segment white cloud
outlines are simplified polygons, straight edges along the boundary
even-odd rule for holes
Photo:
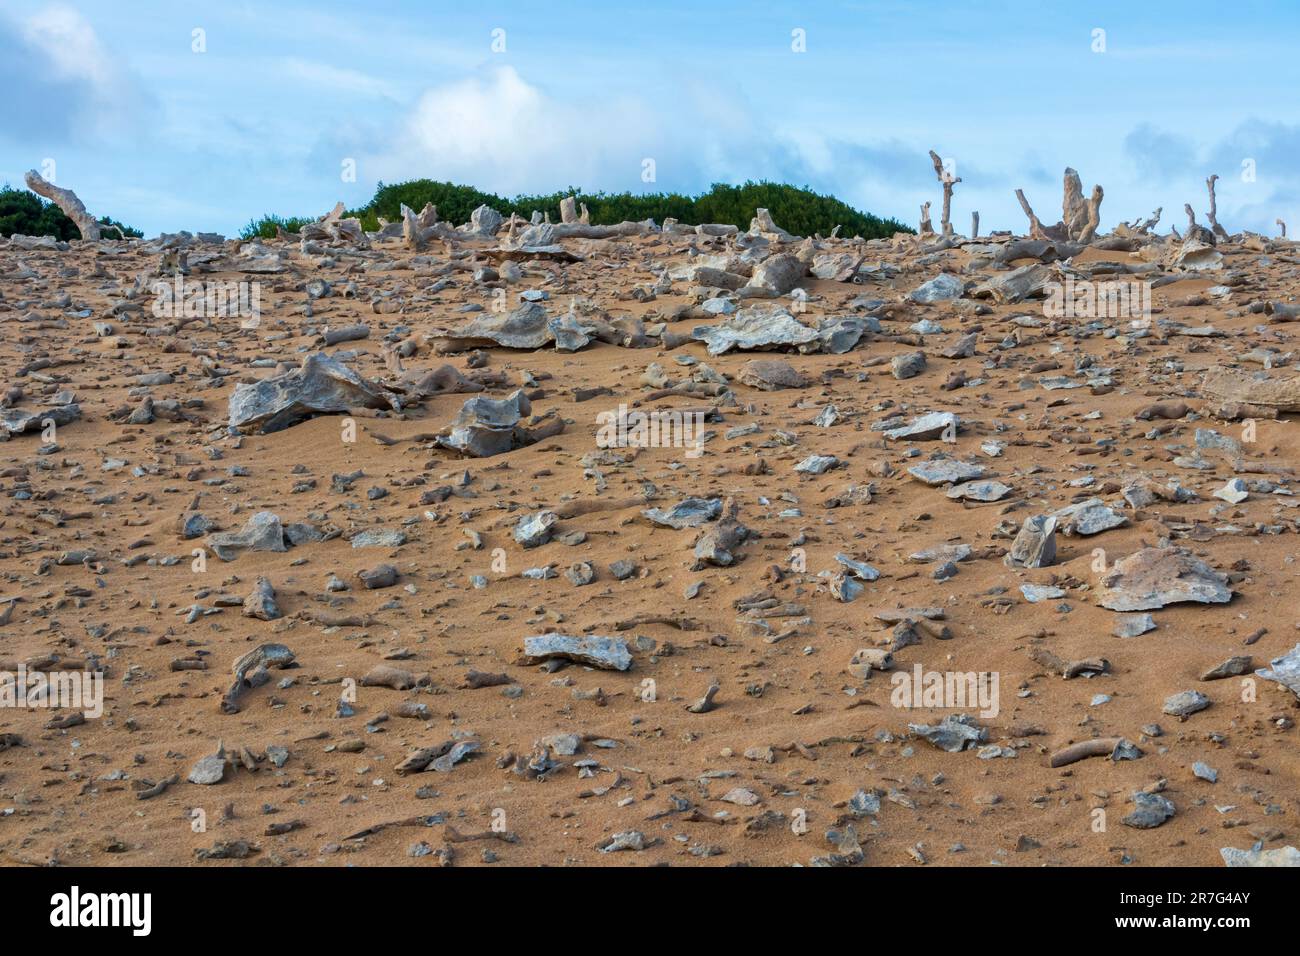
[[[117,72],[90,23],[75,10],[61,6],[52,6],[28,18],[22,25],[25,40],[43,52],[59,77],[74,80],[85,80],[102,88],[112,87],[117,81]]]
[[[317,89],[323,88],[342,93],[368,97],[381,97],[395,99],[398,95],[396,88],[387,81],[353,69],[337,67],[330,64],[290,57],[280,61],[282,72],[290,78],[301,81]]]
[[[418,99],[402,129],[364,165],[386,183],[421,177],[461,182],[503,195],[555,191],[569,186],[617,192],[700,191],[711,183],[765,179],[818,186],[826,191],[844,174],[884,181],[900,161],[901,144],[891,142],[879,148],[857,148],[774,129],[769,120],[740,99],[688,79],[668,89],[637,96],[595,91],[586,99],[559,101],[527,81],[511,66],[427,90]],[[642,181],[643,161],[654,159],[656,181]],[[914,157],[922,174],[929,165],[923,149]],[[875,176],[865,176],[862,164],[882,166]],[[847,158],[857,169],[846,169],[835,161]]]
[[[0,133],[19,136],[21,142],[36,139],[55,141],[78,139],[97,141],[133,133],[153,101],[100,40],[92,25],[77,10],[54,4],[20,21],[0,20],[0,86],[12,93],[0,115],[10,128]]]

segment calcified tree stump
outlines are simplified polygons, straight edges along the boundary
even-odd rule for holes
[[[1211,245],[1215,245],[1218,237],[1210,230],[1198,224],[1195,219],[1194,211],[1189,202],[1183,206],[1188,217],[1188,227],[1184,239],[1197,239]]]
[[[1207,216],[1212,231],[1217,238],[1227,240],[1229,236],[1217,220],[1217,209],[1215,183],[1220,177],[1216,174],[1212,174],[1206,181],[1209,198],[1209,205]]]
[[[920,210],[921,213],[918,233],[922,236],[934,235],[934,232],[930,217],[930,209],[931,203],[928,201],[921,205]]]
[[[1088,218],[1088,207],[1083,197],[1081,180],[1076,170],[1068,167],[1064,170],[1063,185],[1063,214],[1062,221],[1065,225],[1067,236],[1073,238],[1079,236],[1086,226]]]
[[[1099,185],[1094,185],[1091,195],[1085,206],[1086,218],[1083,226],[1077,237],[1078,241],[1085,243],[1091,243],[1095,237],[1099,222],[1099,210],[1104,194],[1103,188]]]
[[[1075,170],[1067,167],[1064,172],[1063,203],[1063,219],[1053,226],[1044,226],[1034,213],[1021,189],[1016,189],[1016,196],[1030,223],[1030,238],[1056,241],[1091,242],[1095,237],[1099,222],[1099,211],[1104,192],[1098,184],[1094,186],[1090,200],[1083,197],[1080,178]]]
[[[1015,194],[1030,223],[1029,238],[1038,239],[1046,239],[1050,238],[1045,232],[1041,222],[1036,215],[1027,200],[1022,189],[1016,189]]]
[[[930,150],[929,154],[938,179],[942,186],[943,194],[941,220],[942,234],[946,237],[955,234],[950,219],[952,193],[954,184],[962,181],[960,177],[953,177],[950,172],[943,167],[942,159],[934,150]]]
[[[1278,218],[1275,220],[1275,224],[1280,228],[1280,238],[1286,238],[1286,223],[1282,219]]]
[[[971,218],[971,228],[970,237],[973,239],[978,237],[979,227],[979,219],[980,219],[978,211],[973,211]]]
[[[55,186],[47,181],[34,170],[29,170],[25,176],[26,185],[33,192],[54,202],[77,227],[83,240],[96,241],[102,237],[100,225],[87,211],[83,203],[73,191]]]
[[[1144,220],[1134,220],[1134,222],[1128,224],[1128,228],[1136,233],[1143,234],[1148,234],[1160,220],[1162,213],[1163,207],[1158,207],[1151,216]]]

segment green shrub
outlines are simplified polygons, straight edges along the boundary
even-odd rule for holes
[[[399,221],[401,204],[418,212],[429,202],[436,206],[441,220],[459,224],[468,221],[473,210],[484,203],[508,217],[512,212],[527,220],[534,210],[549,214],[552,222],[560,222],[560,201],[571,195],[587,205],[593,225],[652,219],[661,224],[668,217],[688,224],[713,223],[732,224],[745,231],[758,207],[768,208],[776,224],[798,235],[827,234],[838,224],[844,237],[880,238],[914,230],[902,223],[858,211],[835,198],[785,184],[745,182],[741,187],[715,183],[708,192],[695,196],[672,193],[586,193],[574,188],[546,195],[507,198],[448,182],[423,179],[388,185],[379,183],[370,203],[347,214],[359,218],[366,230],[378,230],[380,217],[389,222]],[[245,238],[274,236],[276,223],[293,233],[305,219],[287,219],[271,215],[250,222],[240,234]]]

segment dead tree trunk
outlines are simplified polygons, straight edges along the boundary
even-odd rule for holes
[[[1063,214],[1062,221],[1065,226],[1066,235],[1070,239],[1078,239],[1088,221],[1088,207],[1083,197],[1081,181],[1078,173],[1072,168],[1067,167],[1064,172],[1063,195]]]
[[[1196,223],[1194,211],[1189,202],[1184,207],[1189,220],[1185,239],[1197,239],[1214,246],[1217,242],[1217,236],[1210,230]]]
[[[1047,239],[1041,223],[1028,202],[1022,189],[1016,189],[1015,194],[1030,223],[1030,228],[1029,232],[1030,238],[1039,239]]]
[[[973,239],[978,237],[979,229],[979,221],[980,217],[978,211],[973,211],[971,217],[971,228],[970,237]]]
[[[1286,238],[1286,223],[1281,219],[1279,218],[1275,220],[1276,225],[1278,225],[1281,231],[1281,238]]]
[[[942,160],[934,150],[930,150],[929,154],[938,179],[942,186],[943,192],[943,199],[941,221],[942,234],[946,237],[954,234],[950,219],[952,193],[954,184],[962,181],[960,177],[953,177],[950,172],[943,167]]]
[[[1099,222],[1099,209],[1105,192],[1100,185],[1095,185],[1090,198],[1086,204],[1086,220],[1077,237],[1078,241],[1085,243],[1091,243],[1095,237]]]
[[[79,230],[83,240],[96,241],[101,238],[100,224],[87,211],[83,203],[72,190],[61,188],[49,183],[34,170],[29,170],[25,176],[26,185],[31,191],[52,201],[72,220]]]
[[[1215,183],[1219,177],[1217,174],[1212,174],[1206,181],[1209,197],[1209,205],[1207,216],[1212,231],[1217,238],[1226,240],[1230,237],[1217,221],[1217,209]]]
[[[931,204],[928,200],[920,206],[921,216],[919,230],[919,234],[923,236],[933,235],[934,233],[930,217],[930,208]]]

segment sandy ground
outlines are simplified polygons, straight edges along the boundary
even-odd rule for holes
[[[474,243],[451,271],[441,247],[416,256],[391,239],[362,256],[304,257],[287,241],[288,272],[267,276],[195,272],[190,279],[263,282],[261,325],[245,330],[234,316],[177,325],[148,309],[160,255],[137,243],[36,252],[0,247],[0,368],[13,405],[38,410],[71,391],[83,417],[57,429],[54,448],[30,432],[0,443],[0,599],[19,597],[0,633],[4,666],[103,667],[103,716],[57,729],[67,710],[0,708],[0,834],[3,864],[308,865],[796,865],[846,849],[835,833],[852,825],[866,865],[1221,865],[1219,848],[1297,844],[1297,697],[1272,681],[1199,680],[1203,671],[1237,654],[1262,667],[1297,644],[1296,499],[1262,492],[1235,506],[1211,496],[1236,472],[1289,488],[1286,476],[1245,474],[1220,455],[1201,471],[1176,465],[1200,427],[1241,438],[1241,422],[1134,420],[1140,407],[1176,397],[1198,410],[1200,373],[1266,344],[1288,353],[1292,327],[1246,311],[1247,302],[1295,295],[1296,256],[1225,246],[1224,270],[1156,288],[1153,319],[1212,326],[1222,335],[1126,337],[1128,318],[1100,320],[1120,336],[1070,334],[1082,321],[1045,321],[1041,302],[901,304],[880,335],[844,354],[707,354],[702,342],[634,350],[598,341],[576,353],[486,348],[487,366],[530,394],[534,413],[558,412],[565,431],[493,459],[462,458],[426,438],[449,423],[469,394],[436,395],[400,414],[355,411],[356,442],[344,442],[343,415],[319,416],[279,432],[234,438],[225,431],[231,389],[322,349],[370,379],[395,380],[380,353],[386,334],[421,343],[404,368],[468,367],[468,353],[437,355],[423,333],[459,324],[463,303],[491,304],[493,291],[472,280]],[[985,719],[987,746],[950,754],[908,731],[957,711],[892,706],[890,672],[851,672],[853,653],[892,640],[877,611],[938,605],[951,639],[926,634],[894,653],[896,671],[997,672],[1000,712]],[[693,301],[687,281],[645,302],[627,294],[686,261],[691,237],[566,242],[585,262],[532,261],[506,294],[543,289],[553,315],[576,293],[650,326]],[[730,378],[734,397],[698,458],[679,448],[618,449],[595,466],[597,415],[643,399],[649,362],[682,379],[685,355]],[[1110,563],[1149,545],[1182,546],[1230,578],[1232,603],[1155,609],[1156,630],[1126,640],[1111,633],[1118,615],[1095,602],[1097,548]],[[809,319],[845,314],[857,296],[894,301],[943,270],[977,282],[970,249],[918,254],[910,241],[867,246],[866,259],[900,271],[860,285],[808,278]],[[231,532],[261,509],[341,535],[276,553],[251,552],[195,570],[177,518],[196,510]],[[698,530],[654,527],[639,512],[691,496],[733,498],[751,536],[731,567],[692,568]],[[1092,537],[1057,536],[1058,563],[1039,569],[1009,568],[1003,558],[1021,521],[1096,496],[1130,520]],[[518,663],[525,637],[550,631],[621,637],[635,660],[627,672]],[[1014,491],[998,502],[967,505],[911,478],[905,470],[937,451],[980,464]],[[575,500],[643,497],[649,503],[562,519],[551,542],[525,551],[510,536],[520,516]],[[267,641],[290,647],[298,665],[241,694],[238,714],[220,711],[237,657]],[[875,421],[952,410],[964,423],[954,443],[885,441]],[[1289,467],[1300,459],[1294,418],[1260,419],[1247,458]],[[1049,755],[1073,741],[1127,737],[1144,755],[1049,768]],[[753,358],[782,358],[810,380],[807,388],[763,392],[735,380]],[[397,773],[410,752],[454,739],[477,740],[481,749],[444,772]],[[383,663],[429,678],[413,690],[358,686],[352,716],[336,716],[343,688]],[[1129,508],[1119,492],[1135,479],[1178,480],[1200,500]],[[881,576],[848,603],[828,590],[837,552],[871,563]],[[130,425],[109,415],[148,396],[189,402],[187,420]],[[907,326],[926,318],[946,331],[919,339],[929,366],[905,381],[873,361],[915,350]],[[584,742],[540,779],[516,772],[542,739],[569,733]],[[1133,791],[1160,790],[1177,814],[1152,830],[1123,825]],[[1043,375],[1074,376],[1083,357],[1112,370],[1113,388],[1045,390]],[[973,552],[947,581],[909,554],[961,542]],[[735,605],[754,594],[800,606],[765,632]],[[238,607],[260,575],[272,582],[282,618],[263,622]],[[1109,672],[1066,680],[1030,654],[1045,648],[1065,661],[1105,658]],[[223,744],[230,761],[217,785],[188,783],[191,767]],[[1167,696],[1194,688],[1211,706],[1184,719],[1161,712]],[[366,528],[405,531],[401,547],[351,548],[347,539]],[[401,572],[397,587],[365,590],[356,574],[387,562]],[[323,348],[318,332],[364,321],[370,338]],[[359,291],[308,301],[303,283],[318,276]],[[793,471],[810,454],[836,455],[842,465],[818,476]],[[1060,584],[1065,597],[1029,604],[1020,584]],[[108,314],[139,277],[143,312]],[[951,361],[938,353],[977,330],[976,355]],[[856,815],[847,801],[861,790],[880,796],[879,812]],[[635,830],[644,849],[602,853],[598,846]],[[468,671],[509,675],[506,685],[464,688]],[[302,611],[351,615],[361,626],[321,626]],[[377,314],[371,297],[396,290],[401,311]],[[641,408],[707,406],[709,399],[669,397]],[[616,626],[642,615],[690,619],[685,630],[666,622]],[[583,560],[596,580],[577,587],[563,573]],[[402,701],[427,704],[428,719],[396,717]],[[830,403],[843,419],[827,429],[811,422]],[[686,709],[716,682],[715,709]],[[1228,271],[1245,277],[1225,295],[1211,291]],[[528,581],[520,572],[551,564],[557,577]],[[136,376],[163,371],[173,382],[140,387]],[[973,381],[952,391],[938,388],[958,369]],[[424,505],[420,496],[448,484],[458,493]],[[360,472],[348,491],[333,490],[330,477]],[[625,581],[608,570],[620,558],[638,569]],[[65,565],[46,560],[76,550],[94,557]],[[1197,761],[1218,771],[1214,784],[1192,774]],[[578,402],[574,391],[598,386],[612,392]],[[679,334],[705,322],[684,318],[667,326]],[[999,458],[980,449],[991,438],[1007,443]],[[871,492],[828,507],[853,485]],[[1089,249],[1079,260],[1131,257]],[[221,611],[186,621],[194,604]],[[332,574],[350,589],[326,592]]]

